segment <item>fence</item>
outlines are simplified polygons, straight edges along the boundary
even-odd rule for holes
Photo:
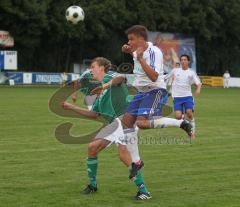
[[[32,85],[37,84],[49,84],[47,85],[61,84],[68,81],[73,81],[79,78],[80,75],[79,74],[69,73],[44,73],[38,72],[40,73],[34,72],[31,73],[27,72],[6,72],[0,76],[3,76],[1,77],[2,83],[8,83],[16,85],[27,84]]]
[[[201,82],[202,80],[203,85],[205,85],[213,87],[223,87],[224,83],[224,81],[223,77],[217,76],[200,76]],[[229,80],[229,87],[240,87],[240,78],[231,77]]]
[[[206,85],[214,87],[223,87],[224,82],[223,77],[213,76],[200,76],[201,81],[203,85]]]
[[[64,82],[68,82],[76,80],[80,77],[80,74],[72,73],[55,73],[33,72],[3,72],[5,73],[0,73],[0,83],[5,84],[23,85],[21,84],[29,85],[42,85],[40,84],[54,85],[63,84]],[[203,85],[205,85],[213,87],[223,87],[224,81],[223,77],[215,76],[200,76],[201,82],[202,80]],[[240,87],[240,78],[230,78],[229,83],[229,87]],[[131,74],[128,74],[128,82],[132,82],[134,78]]]

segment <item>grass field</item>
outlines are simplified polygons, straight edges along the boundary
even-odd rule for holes
[[[57,88],[38,87],[0,87],[0,207],[38,207],[84,206],[103,207],[124,206],[189,207],[225,207],[240,206],[240,89],[217,89],[209,88],[203,89],[201,97],[195,99],[196,107],[197,138],[192,144],[188,143],[186,135],[178,129],[169,128],[165,129],[140,131],[141,140],[149,137],[162,138],[182,138],[186,140],[185,144],[164,143],[159,145],[144,144],[140,145],[141,154],[145,164],[143,171],[146,183],[153,197],[150,201],[138,202],[131,200],[137,191],[133,183],[127,179],[128,171],[118,159],[116,147],[112,146],[100,154],[99,159],[100,163],[98,177],[99,193],[88,196],[83,196],[78,193],[87,185],[86,159],[87,145],[65,145],[57,141],[54,137],[54,130],[57,125],[69,119],[56,116],[48,110],[48,100]],[[72,120],[77,125],[72,132],[77,134],[94,128],[98,125],[89,121],[78,120]]]

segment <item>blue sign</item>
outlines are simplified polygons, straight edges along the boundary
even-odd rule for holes
[[[23,84],[23,73],[21,72],[6,72],[6,77],[7,75],[8,80],[12,80],[10,79],[14,80],[14,83],[17,84]]]
[[[6,72],[6,77],[9,79],[13,79],[16,85],[17,84],[58,84],[63,84],[61,83],[72,81],[72,74],[68,73],[45,73],[37,72],[39,73],[33,72],[34,73],[14,72]],[[1,59],[1,55],[0,57]]]
[[[32,77],[32,81],[33,83],[42,84],[61,84],[63,82],[63,78],[61,74],[57,73],[55,74],[39,73],[33,73]]]

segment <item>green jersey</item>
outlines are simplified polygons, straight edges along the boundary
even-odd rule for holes
[[[92,110],[93,111],[100,114],[101,115],[110,123],[117,117],[125,113],[126,108],[128,105],[127,98],[128,94],[128,90],[126,85],[127,84],[123,83],[121,85],[115,86],[112,87],[105,90],[95,101],[93,105]],[[109,81],[115,77],[116,77],[117,73],[110,71],[106,73],[103,79],[102,84],[109,82]]]
[[[95,88],[101,85],[102,84],[98,81],[93,79],[93,77],[89,70],[85,72],[81,75],[81,76],[79,80],[80,86],[80,92],[81,92],[85,95],[90,95],[90,92]]]

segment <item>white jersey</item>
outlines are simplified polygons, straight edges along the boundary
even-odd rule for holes
[[[223,79],[230,79],[230,74],[228,73],[224,73],[223,77],[225,78]]]
[[[172,85],[172,97],[183,97],[192,96],[191,85],[194,84],[199,85],[201,82],[199,78],[195,72],[190,69],[184,70],[181,68],[174,68],[168,76],[169,78],[173,76],[174,79]]]
[[[157,80],[155,82],[151,81],[143,69],[137,58],[136,50],[133,54],[134,68],[133,72],[135,76],[135,81],[134,79],[133,86],[134,86],[141,92],[147,92],[157,88],[162,88],[166,89],[166,85],[164,81],[163,59],[163,55],[160,49],[152,44],[151,42],[148,42],[148,48],[144,51],[143,56],[143,58],[149,66],[155,70],[159,75]]]

